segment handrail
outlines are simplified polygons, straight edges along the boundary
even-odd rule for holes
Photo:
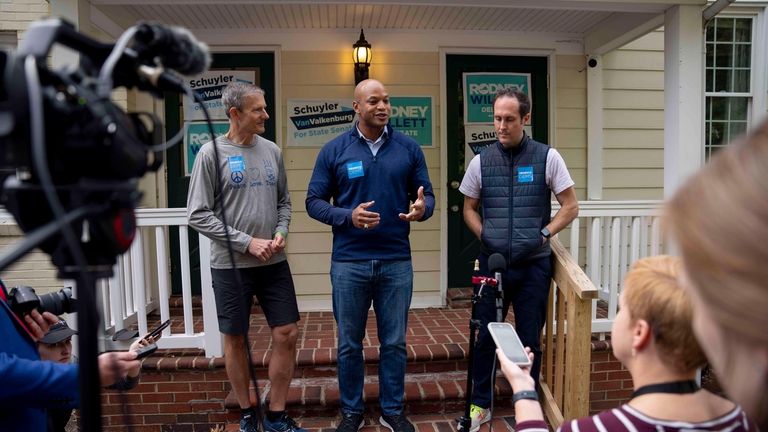
[[[550,245],[556,260],[562,270],[558,272],[553,271],[553,280],[559,286],[574,290],[579,298],[583,300],[588,300],[597,299],[599,294],[597,289],[586,274],[563,245],[558,238],[554,238]]]
[[[581,417],[588,414],[589,402],[591,316],[592,300],[598,298],[598,290],[556,236],[551,241],[553,256],[553,277],[547,311],[546,326],[542,364],[542,377],[541,384],[543,395],[542,407],[551,425],[557,427],[562,424],[565,418]]]

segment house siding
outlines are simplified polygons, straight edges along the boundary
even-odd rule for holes
[[[663,199],[664,122],[664,34],[661,28],[603,56],[603,110],[604,116],[603,143],[603,200],[614,200]]]
[[[555,118],[550,120],[555,122],[555,138],[550,143],[562,156],[575,183],[577,197],[581,200],[586,199],[587,173],[587,83],[585,71],[585,58],[581,56],[569,56],[561,55],[556,58]]]

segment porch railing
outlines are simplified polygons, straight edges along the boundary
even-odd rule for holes
[[[159,310],[160,320],[164,321],[170,318],[171,287],[169,281],[171,264],[170,259],[169,235],[171,230],[178,233],[178,252],[180,259],[181,285],[180,289],[183,321],[183,332],[173,334],[170,327],[165,329],[162,337],[158,342],[159,348],[203,348],[207,357],[219,357],[223,355],[221,338],[218,327],[215,303],[211,286],[210,261],[210,240],[189,230],[185,208],[170,208],[166,209],[137,209],[137,234],[129,252],[119,258],[113,277],[100,283],[106,334],[111,334],[136,323],[140,334],[146,334],[148,327],[147,320],[148,314]],[[189,243],[190,234],[198,237],[199,247],[201,290],[201,307],[198,311],[193,305],[190,252]]]
[[[590,359],[590,340],[592,331],[589,319],[593,302],[598,296],[598,291],[572,256],[556,237],[551,243],[554,257],[553,266],[553,278],[548,305],[542,365],[542,376],[541,385],[544,396],[542,406],[549,421],[555,428],[562,424],[564,418],[577,418],[587,415],[589,411]]]
[[[591,312],[592,332],[603,334],[610,331],[613,320],[618,310],[618,296],[621,291],[623,279],[633,262],[643,257],[657,255],[665,251],[660,230],[660,212],[663,201],[653,200],[644,201],[581,201],[579,216],[561,237],[575,261],[580,264],[599,291],[599,299],[592,302]]]

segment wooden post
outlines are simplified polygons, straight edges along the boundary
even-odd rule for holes
[[[568,327],[568,352],[566,358],[565,374],[566,386],[563,414],[566,419],[582,417],[588,415],[589,411],[590,364],[591,350],[590,340],[591,336],[591,300],[579,298],[574,290],[568,290],[568,297],[567,319]]]

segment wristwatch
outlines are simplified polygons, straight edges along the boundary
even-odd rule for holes
[[[514,393],[512,399],[513,404],[520,400],[531,400],[538,401],[538,393],[533,390],[529,390],[525,391],[522,391]]]
[[[549,230],[545,227],[543,228],[542,228],[540,232],[542,236],[546,238],[548,241],[551,237],[551,234]]]

